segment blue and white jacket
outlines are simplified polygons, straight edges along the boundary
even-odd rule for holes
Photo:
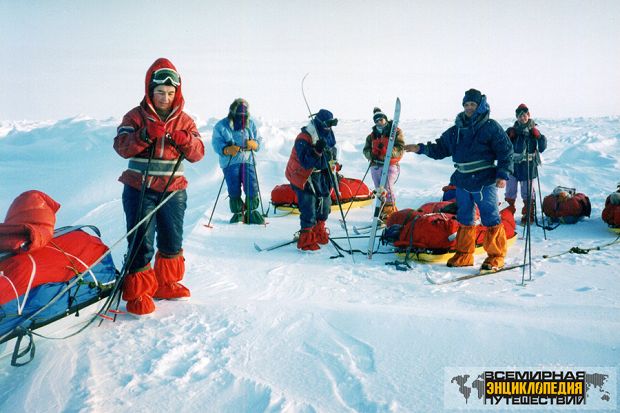
[[[224,169],[229,165],[241,163],[253,164],[253,159],[251,151],[244,150],[244,144],[246,140],[254,140],[258,142],[258,147],[257,152],[262,148],[262,138],[259,134],[255,122],[250,117],[248,125],[245,129],[237,131],[233,130],[232,121],[227,117],[219,121],[214,127],[212,139],[212,146],[216,154],[218,154],[220,167]],[[231,159],[231,157],[223,154],[223,148],[232,145],[241,146],[241,150]]]

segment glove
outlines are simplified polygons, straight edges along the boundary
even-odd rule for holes
[[[258,148],[259,146],[257,141],[253,140],[246,140],[245,142],[245,146],[247,150],[251,150],[254,151],[258,150]]]
[[[531,131],[531,135],[536,139],[540,138],[541,135],[539,131],[536,127],[533,127]]]
[[[322,153],[326,146],[326,144],[325,140],[321,139],[320,139],[316,142],[315,147],[315,149],[318,153]]]
[[[229,145],[231,146],[226,146],[223,150],[223,154],[229,156],[236,156],[240,149],[240,146],[234,145]]]
[[[171,136],[172,140],[178,145],[180,146],[184,146],[190,144],[192,139],[190,135],[187,131],[181,130],[177,130],[179,131],[174,131]]]
[[[516,132],[515,128],[511,127],[507,129],[507,134],[511,140],[514,140],[516,137]]]
[[[155,140],[164,136],[166,132],[164,123],[160,121],[147,121],[147,133],[151,140]]]

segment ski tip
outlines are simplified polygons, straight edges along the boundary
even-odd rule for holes
[[[254,247],[258,252],[262,252],[264,250],[256,243],[254,243]]]

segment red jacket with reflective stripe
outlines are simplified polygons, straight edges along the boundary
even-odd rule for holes
[[[161,58],[155,61],[152,66],[148,69],[145,80],[145,96],[139,106],[134,108],[126,114],[117,130],[117,135],[114,140],[114,148],[122,158],[149,158],[149,144],[140,137],[141,130],[146,127],[146,123],[149,119],[159,121],[160,119],[151,101],[149,91],[149,83],[153,72],[164,67],[177,70],[169,60]],[[183,111],[184,101],[181,84],[177,87],[172,111],[165,123],[166,132],[171,134],[175,131],[186,131],[192,139],[188,144],[178,147],[184,153],[188,161],[195,162],[203,158],[205,149],[197,128],[192,118]],[[175,147],[163,138],[159,138],[152,144],[155,146],[154,159],[169,160],[176,160],[180,156]],[[140,190],[142,183],[142,173],[125,169],[118,181]],[[158,192],[163,191],[168,180],[169,176],[148,176],[147,181],[147,187]],[[187,188],[187,179],[183,176],[176,176],[168,187],[168,191],[180,190]]]

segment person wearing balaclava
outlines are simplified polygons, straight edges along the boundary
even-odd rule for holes
[[[160,58],[155,61],[147,71],[145,81],[145,95],[139,106],[135,107],[124,116],[114,139],[114,148],[121,157],[128,159],[128,169],[124,171],[119,179],[124,185],[122,198],[128,231],[159,206],[152,219],[139,227],[127,240],[134,250],[129,252],[128,273],[124,279],[122,289],[127,311],[139,315],[151,313],[156,309],[152,298],[174,300],[188,299],[191,291],[179,282],[184,278],[185,266],[182,245],[184,216],[187,205],[186,189],[188,182],[183,173],[183,163],[178,163],[181,153],[188,162],[197,162],[203,158],[205,149],[197,128],[192,118],[183,111],[184,103],[181,78],[175,67],[168,59]],[[153,268],[151,262],[155,251],[155,233],[157,250]],[[168,199],[162,206],[158,204],[162,199]]]
[[[387,117],[380,108],[375,107],[373,111],[373,119],[374,125],[371,132],[366,138],[363,154],[368,159],[371,164],[369,169],[376,189],[379,187],[392,126],[392,121],[388,121]],[[404,153],[404,146],[405,144],[404,135],[401,129],[397,128],[395,134],[395,140],[389,164],[388,174],[385,189],[385,201],[382,209],[381,218],[384,221],[393,213],[397,211],[394,190],[394,185],[400,173],[400,167],[399,163]],[[380,197],[384,194],[378,194]]]
[[[338,121],[329,110],[321,109],[300,132],[295,140],[286,168],[285,175],[296,195],[300,214],[300,229],[297,248],[306,251],[319,250],[320,244],[325,245],[329,242],[326,221],[331,211],[331,182],[332,166],[336,161],[336,142],[332,127],[337,125]]]
[[[519,185],[522,200],[524,204],[522,210],[522,224],[526,224],[528,215],[531,224],[535,219],[535,191],[532,184],[534,179],[538,177],[538,167],[541,163],[540,157],[537,153],[543,153],[547,146],[547,140],[545,136],[541,134],[534,120],[530,117],[530,113],[528,107],[522,103],[515,109],[515,115],[517,119],[512,127],[509,127],[506,131],[513,145],[514,153],[513,157],[514,165],[514,172],[507,182],[505,194],[505,199],[511,207],[511,211],[515,212],[515,204]],[[532,190],[528,196],[528,187]]]
[[[229,223],[264,224],[264,217],[258,210],[260,203],[259,185],[257,178],[254,152],[258,152],[261,147],[262,139],[258,132],[257,126],[250,114],[248,102],[244,99],[240,98],[234,100],[230,106],[227,117],[221,120],[213,128],[212,146],[219,157],[219,164],[223,171],[228,190],[230,210],[233,214]],[[246,199],[242,200],[242,189]]]
[[[463,111],[457,115],[454,126],[448,129],[433,143],[405,145],[406,151],[425,155],[434,159],[442,159],[451,155],[456,169],[451,178],[451,182],[456,186],[457,218],[459,225],[456,240],[456,253],[447,262],[447,267],[473,266],[476,237],[475,206],[479,208],[481,223],[488,228],[483,243],[487,256],[482,265],[481,270],[496,270],[502,268],[507,250],[506,235],[498,209],[497,194],[498,188],[504,188],[513,168],[513,147],[506,133],[498,123],[490,118],[490,108],[485,95],[475,89],[468,89],[462,100]]]

